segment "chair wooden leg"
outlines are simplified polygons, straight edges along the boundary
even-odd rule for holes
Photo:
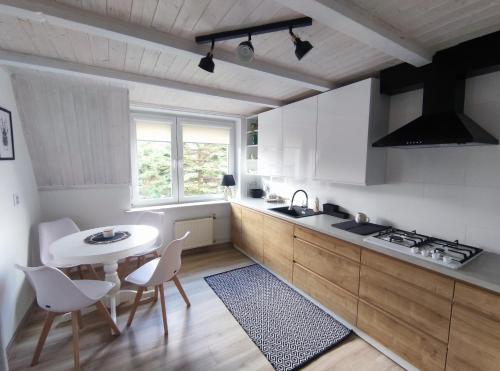
[[[90,263],[88,266],[88,267],[91,273],[94,277],[97,280],[101,280],[99,276],[94,268]]]
[[[41,353],[43,349],[44,345],[45,342],[49,332],[56,314],[52,312],[47,312],[47,316],[41,333],[40,335],[32,361],[31,366],[38,364]]]
[[[76,268],[78,269],[78,274],[80,279],[83,280],[84,278],[82,267],[80,265]]]
[[[153,302],[156,303],[158,299],[158,293],[159,289],[158,286],[155,286],[154,289],[155,293],[154,291]]]
[[[166,306],[164,294],[164,285],[162,284],[159,285],[159,289],[160,293],[159,294],[161,303],[162,313],[163,322],[164,328],[164,333],[167,337],[168,333],[168,328],[166,310]]]
[[[117,274],[120,280],[122,280],[124,277],[124,273],[125,273],[128,259],[127,257],[122,263],[118,262]]]
[[[131,310],[127,323],[127,327],[130,327],[132,323],[136,311],[143,293],[144,289],[143,287],[139,287],[132,307]]]
[[[177,276],[174,276],[172,280],[173,280],[179,292],[183,298],[188,308],[191,304]]]
[[[83,324],[82,320],[81,311],[77,311],[76,314],[77,312],[77,317],[79,329],[83,329]]]
[[[113,335],[120,335],[121,333],[116,324],[111,317],[108,311],[104,305],[101,301],[96,302],[96,304],[97,308],[105,318],[109,325],[111,329]]]
[[[78,316],[78,312],[72,312],[72,320],[73,338],[73,342],[74,364],[74,369],[78,371],[79,369],[80,371],[80,360],[79,339],[79,333]]]

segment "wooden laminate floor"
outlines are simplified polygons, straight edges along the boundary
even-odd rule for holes
[[[273,371],[272,367],[203,279],[204,276],[244,266],[253,263],[231,246],[209,248],[205,251],[184,256],[182,269],[179,277],[192,304],[190,308],[186,306],[172,282],[166,285],[166,294],[169,337],[163,337],[160,303],[140,305],[131,328],[126,330],[125,326],[130,306],[119,306],[118,326],[122,331],[122,336],[112,337],[102,318],[95,312],[83,316],[84,327],[80,333],[81,365],[83,370],[111,370],[115,371],[132,370],[263,370]],[[9,363],[11,371],[24,370],[69,370],[73,369],[71,322],[55,322],[47,340],[38,365],[30,369],[30,362],[44,319],[44,313],[38,309],[21,328],[9,354]],[[399,366],[354,334],[350,339],[308,365],[304,370],[402,370]]]

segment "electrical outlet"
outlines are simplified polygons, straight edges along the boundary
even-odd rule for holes
[[[18,207],[20,203],[20,197],[18,193],[13,193],[13,204],[14,208]]]

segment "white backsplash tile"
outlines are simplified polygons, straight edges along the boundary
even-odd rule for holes
[[[337,203],[352,214],[361,211],[370,216],[373,222],[387,224],[406,229],[416,229],[420,232],[451,240],[458,239],[467,243],[500,253],[500,146],[482,146],[477,147],[428,148],[416,149],[388,149],[388,157],[386,170],[387,184],[367,187],[334,184],[317,181],[296,181],[289,179],[262,179],[271,184],[271,190],[289,198],[296,189],[303,188],[309,193],[311,207],[314,203],[314,198],[318,197],[321,205],[326,202]],[[493,135],[500,137],[500,72],[468,79],[466,86],[466,97],[465,112]],[[391,97],[390,112],[390,130],[393,130],[421,115],[422,89]]]
[[[423,183],[425,178],[425,167],[424,169],[425,161],[424,152],[420,149],[414,149],[410,150],[397,148],[387,148],[387,160],[386,165],[387,169],[386,174],[386,181],[392,183]]]
[[[429,184],[452,185],[465,185],[466,173],[466,163],[468,148],[460,147],[448,147],[444,148],[433,148],[421,149],[425,152],[422,157],[424,162],[422,166],[424,170],[424,183]]]
[[[464,210],[465,216],[468,220],[468,225],[481,226],[487,228],[493,228],[500,229],[500,189],[489,187],[466,187],[464,190]]]
[[[492,252],[500,254],[500,228],[486,228],[478,226],[468,226],[467,228],[465,242],[467,244],[476,246]]]
[[[496,146],[483,146],[471,148],[466,159],[466,185],[471,186],[500,188],[500,149]]]

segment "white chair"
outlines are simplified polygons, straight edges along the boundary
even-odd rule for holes
[[[143,258],[151,254],[155,255],[155,257],[159,257],[162,254],[164,246],[164,222],[165,212],[157,212],[147,211],[142,213],[137,220],[137,224],[142,225],[146,225],[154,227],[159,230],[159,235],[157,240],[155,244],[151,247],[134,255],[134,256]]]
[[[79,370],[80,365],[79,344],[79,329],[82,328],[81,314],[81,310],[92,305],[96,305],[97,309],[102,313],[114,334],[119,335],[120,332],[101,300],[115,286],[112,282],[91,280],[75,280],[73,281],[57,268],[47,266],[35,267],[25,267],[17,265],[15,266],[24,272],[35,291],[38,305],[48,313],[32,360],[32,366],[37,364],[46,339],[54,319],[56,315],[71,312],[72,320],[74,361],[75,369]]]
[[[82,265],[76,266],[57,262],[50,253],[49,248],[52,243],[57,240],[68,235],[79,232],[80,230],[76,224],[69,218],[63,218],[53,221],[40,223],[38,227],[39,236],[40,259],[43,265],[64,269],[67,273],[72,268],[77,268],[80,278],[83,279]],[[83,265],[90,271],[91,271],[95,278],[99,279],[92,265]]]
[[[137,253],[126,258],[125,261],[124,267],[122,271],[127,269],[130,261],[133,259],[137,259],[137,268],[139,268],[145,261],[148,255],[153,255],[154,258],[158,258],[162,254],[164,247],[164,239],[163,235],[164,229],[164,220],[165,212],[158,212],[146,211],[142,212],[136,222],[136,224],[141,225],[146,225],[154,227],[159,230],[159,235],[157,240],[155,244],[146,250],[141,251]],[[125,273],[120,273],[120,275],[122,278]]]
[[[161,257],[148,262],[130,274],[124,279],[127,281],[139,287],[127,323],[127,327],[131,326],[134,316],[141,299],[142,294],[147,287],[154,286],[157,293],[159,291],[162,310],[162,315],[165,335],[168,335],[168,330],[166,312],[166,307],[164,293],[164,288],[163,284],[168,281],[173,280],[176,286],[188,307],[190,306],[189,300],[181,285],[177,275],[181,267],[181,254],[184,243],[190,232],[188,231],[182,238],[172,241],[165,249]]]

